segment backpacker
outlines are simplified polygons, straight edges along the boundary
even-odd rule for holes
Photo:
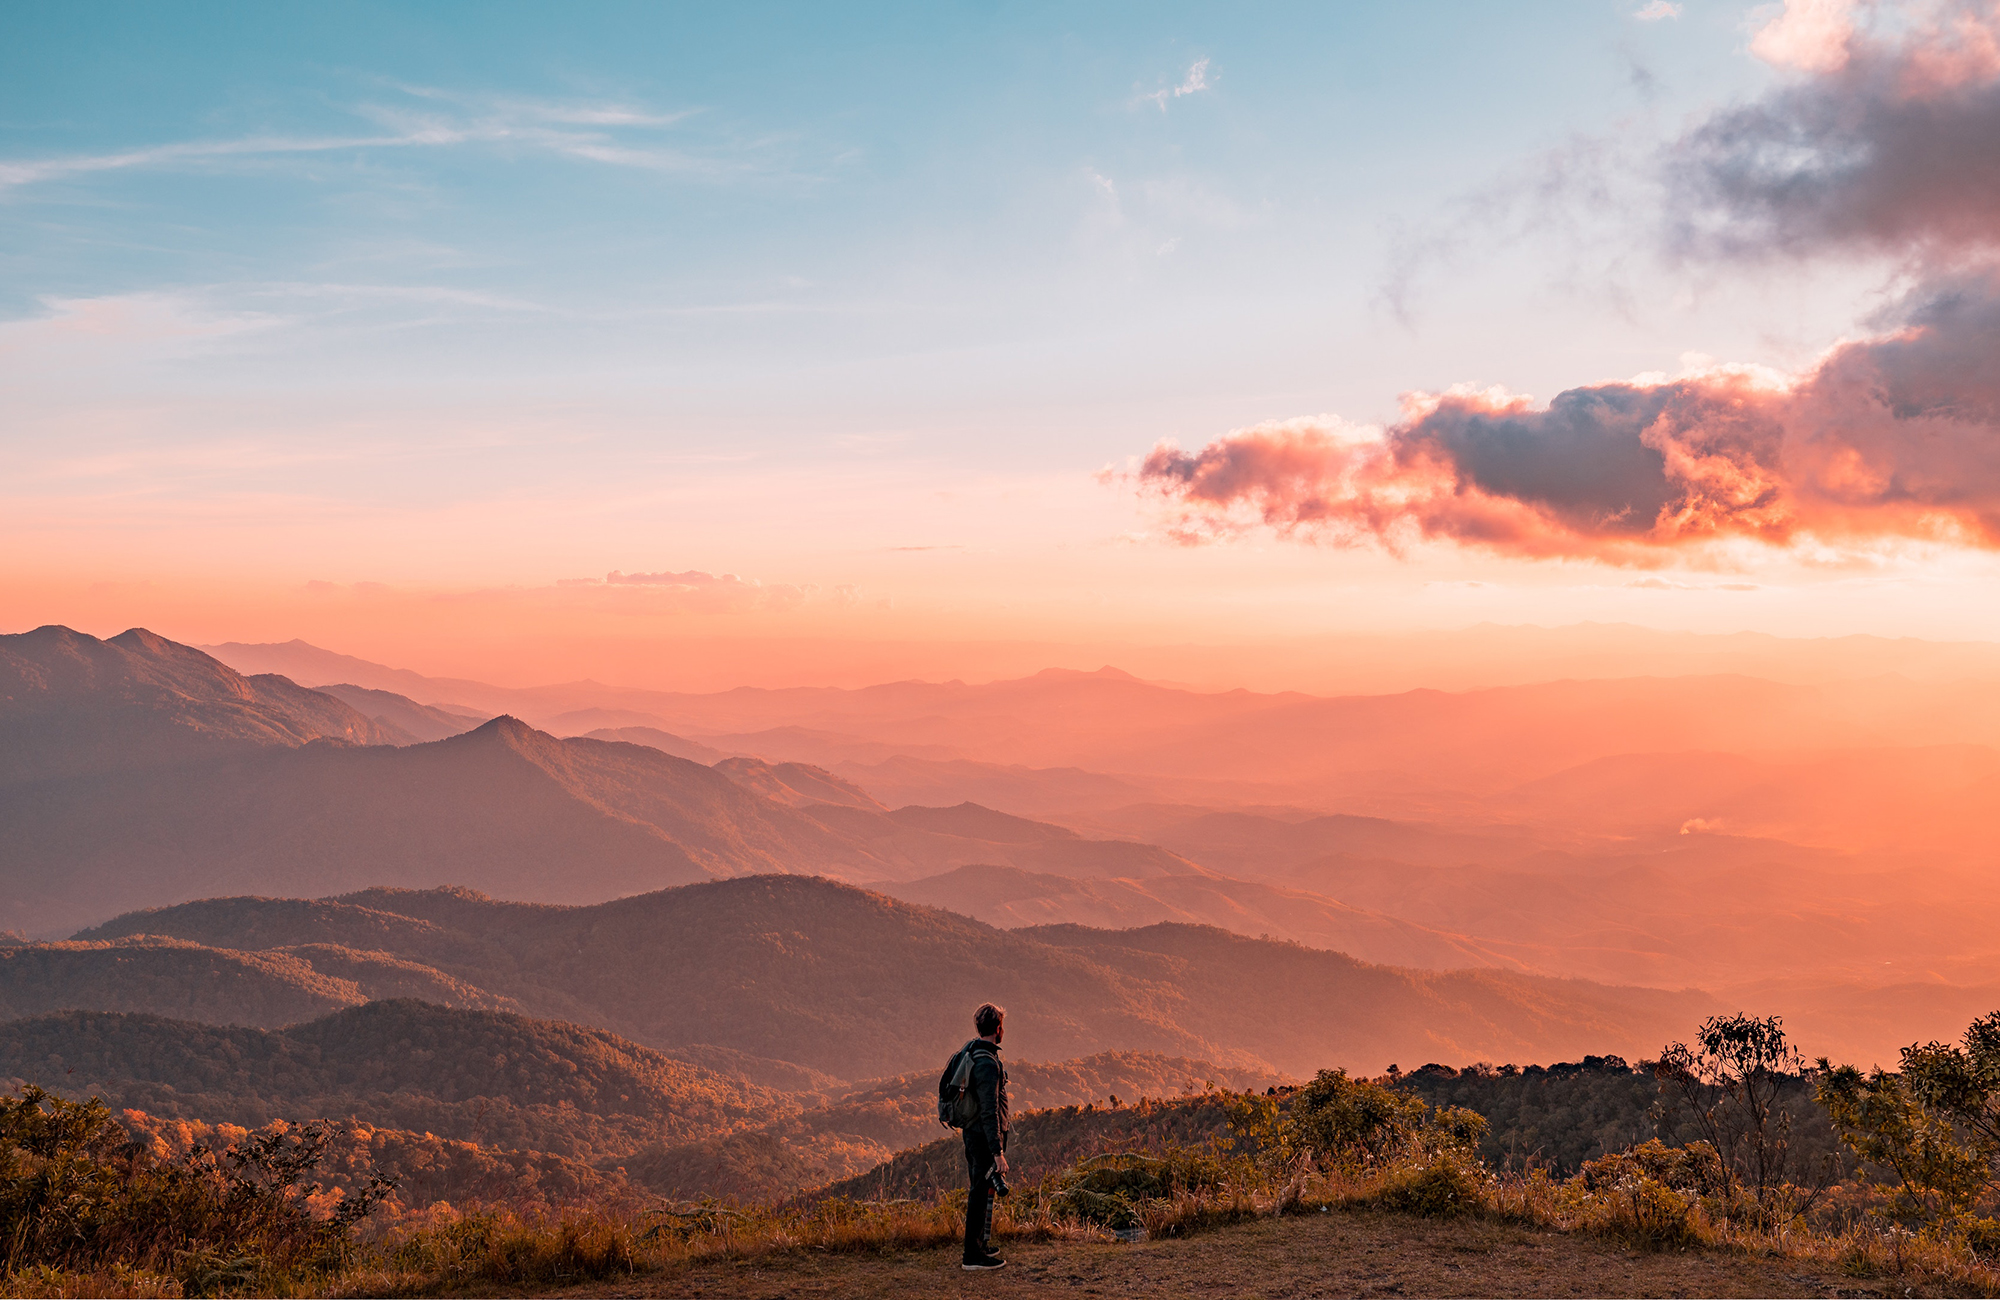
[[[962,1048],[948,1063],[939,1083],[938,1116],[940,1124],[950,1128],[965,1129],[975,1126],[980,1121],[980,1105],[971,1084],[973,1057],[980,1044],[974,1043]]]

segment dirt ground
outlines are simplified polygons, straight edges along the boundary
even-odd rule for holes
[[[586,1288],[564,1294],[807,1300],[818,1297],[892,1298],[1065,1296],[1232,1297],[1501,1296],[1894,1296],[1940,1294],[1904,1279],[1859,1279],[1789,1261],[1694,1251],[1643,1254],[1597,1240],[1482,1222],[1443,1223],[1374,1213],[1338,1213],[1280,1220],[1261,1220],[1184,1239],[1129,1245],[1085,1243],[1008,1244],[1008,1267],[989,1274],[964,1274],[955,1249],[886,1255],[807,1255],[710,1265]]]

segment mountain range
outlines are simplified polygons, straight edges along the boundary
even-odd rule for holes
[[[8,949],[15,965],[54,949],[110,966],[131,961],[140,935],[252,956],[272,952],[309,967],[323,952],[367,953],[433,969],[443,981],[537,1016],[588,1023],[664,1052],[734,1052],[748,1078],[757,1062],[782,1063],[850,1081],[932,1067],[945,1030],[985,999],[1003,1003],[1015,1017],[1009,1045],[1027,1060],[1060,1060],[1110,1049],[1151,1051],[1245,1069],[1306,1075],[1328,1064],[1375,1071],[1396,1060],[1550,1059],[1602,1049],[1636,1055],[1655,1050],[1712,1004],[1700,993],[1625,988],[1499,971],[1432,972],[1371,965],[1342,954],[1178,923],[1115,931],[1065,925],[1006,930],[816,877],[763,875],[685,886],[579,907],[496,901],[466,890],[369,890],[336,899],[223,898],[129,914],[81,933],[73,943]],[[1281,1000],[1251,995],[1255,987],[1284,989]],[[217,959],[229,980],[248,978]]]
[[[1891,1022],[1931,1028],[1940,1008],[1985,987],[2000,948],[2000,896],[1982,857],[2000,816],[1993,691],[1945,677],[1946,654],[1919,678],[1772,681],[1729,675],[1586,680],[1362,698],[1192,691],[1115,672],[1054,672],[998,683],[894,683],[858,691],[635,692],[581,683],[518,692],[401,672],[301,645],[217,647],[247,668],[302,664],[332,679],[310,690],[135,629],[107,642],[51,627],[0,642],[0,815],[0,926],[54,939],[122,912],[201,899],[463,886],[511,900],[584,904],[772,872],[824,875],[1026,933],[1043,926],[1203,925],[1343,952],[1364,962],[1438,971],[1476,968],[1709,992],[1728,1004],[1794,1016],[1821,1049],[1881,1060]],[[322,955],[312,971],[349,991],[288,994],[327,1008],[392,989],[475,1006],[425,975]],[[1838,1006],[1879,1006],[1865,1034],[1849,1034]],[[558,737],[496,707],[592,733]]]
[[[0,639],[0,752],[11,756],[0,782],[0,818],[11,830],[0,846],[0,925],[47,933],[98,919],[115,910],[230,892],[337,892],[373,884],[416,886],[463,883],[520,900],[594,901],[690,881],[769,871],[825,872],[860,879],[916,877],[978,861],[1086,875],[1137,876],[1202,871],[1197,865],[1149,845],[1099,840],[971,807],[891,812],[847,782],[801,765],[732,758],[713,768],[642,745],[550,736],[505,715],[429,744],[336,698],[271,677],[246,678],[199,653],[138,631],[104,642],[59,628]]]

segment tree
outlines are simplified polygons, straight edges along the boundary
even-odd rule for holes
[[[1788,1042],[1779,1016],[1758,1018],[1740,1014],[1705,1019],[1697,1034],[1698,1051],[1678,1042],[1665,1047],[1654,1071],[1688,1109],[1699,1132],[1720,1156],[1730,1193],[1748,1193],[1765,1216],[1789,1218],[1806,1210],[1835,1174],[1831,1161],[1815,1173],[1813,1185],[1803,1188],[1793,1183],[1792,1117],[1781,1096],[1794,1081],[1809,1072],[1804,1059]]]
[[[1876,1069],[1866,1073],[1821,1059],[1818,1095],[1843,1141],[1865,1159],[1896,1174],[1897,1186],[1887,1211],[1895,1218],[1936,1227],[1962,1219],[2000,1182],[2000,1011],[1973,1021],[1957,1047],[1936,1042],[1903,1048],[1900,1074]]]

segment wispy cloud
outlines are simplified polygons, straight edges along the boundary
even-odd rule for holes
[[[713,178],[758,170],[742,150],[704,151],[668,143],[658,136],[695,115],[695,111],[656,112],[621,103],[562,102],[455,94],[427,87],[393,86],[401,102],[363,102],[351,112],[378,128],[372,131],[322,134],[255,134],[237,138],[173,142],[115,151],[37,158],[0,160],[0,190],[123,170],[189,170],[346,151],[439,149],[480,145],[501,146],[618,167]]]
[[[339,283],[272,282],[253,287],[249,292],[256,296],[366,302],[372,301],[471,307],[503,311],[538,312],[549,310],[536,303],[515,297],[433,285],[387,285]]]
[[[1212,88],[1208,79],[1210,59],[1204,57],[1193,63],[1182,81],[1175,86],[1140,95],[1139,102],[1152,102],[1164,113],[1167,109],[1169,101],[1206,91]]]
[[[1679,18],[1683,11],[1683,6],[1670,0],[1650,0],[1631,15],[1637,21],[1650,23]]]
[[[730,572],[718,575],[696,570],[680,572],[607,573],[604,586],[644,588],[654,595],[654,604],[664,599],[689,612],[729,613],[756,610],[786,610],[798,607],[814,589],[811,585],[767,584],[755,579],[744,579]],[[588,585],[571,580],[567,586]]]

